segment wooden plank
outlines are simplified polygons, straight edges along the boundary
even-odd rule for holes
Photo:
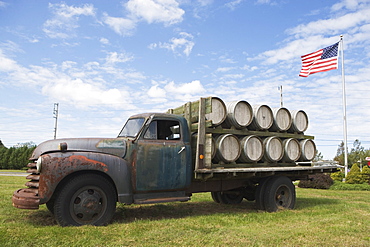
[[[167,110],[167,113],[172,114],[184,116],[187,114],[191,115],[190,121],[191,123],[198,122],[199,114],[199,105],[200,100],[198,100],[193,102],[189,102],[176,108]],[[205,110],[204,114],[207,114],[212,112],[212,97],[206,97],[208,98],[204,98]]]
[[[205,156],[205,129],[205,99],[201,98],[199,102],[200,102],[199,107],[199,116],[198,128],[197,147],[196,151],[195,166],[195,170],[201,169],[205,168],[204,160]]]
[[[318,167],[306,166],[297,166],[293,167],[256,167],[244,168],[240,168],[210,169],[200,169],[195,172],[202,173],[227,173],[234,172],[247,173],[251,172],[252,173],[256,172],[285,171],[297,172],[304,171],[313,171],[328,172],[332,172],[344,167],[340,166],[328,166],[324,167],[316,166]]]

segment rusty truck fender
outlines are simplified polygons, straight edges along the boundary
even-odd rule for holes
[[[40,174],[38,195],[40,200],[40,204],[46,203],[50,199],[57,188],[61,183],[68,180],[72,176],[82,172],[92,172],[101,174],[109,177],[116,189],[119,202],[129,204],[133,203],[132,194],[131,175],[130,168],[125,160],[119,157],[112,155],[103,153],[83,152],[57,152],[42,155],[41,168]]]

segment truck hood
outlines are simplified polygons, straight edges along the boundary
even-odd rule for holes
[[[34,160],[44,153],[55,152],[61,151],[60,146],[61,143],[67,143],[67,150],[64,152],[74,151],[95,152],[111,154],[116,156],[123,157],[126,153],[127,145],[126,138],[70,138],[68,139],[58,139],[46,141],[38,145],[32,154],[30,160]]]

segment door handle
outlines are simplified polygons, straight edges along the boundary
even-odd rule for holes
[[[178,151],[178,155],[179,154],[183,151],[185,150],[185,146],[181,147],[182,148]]]

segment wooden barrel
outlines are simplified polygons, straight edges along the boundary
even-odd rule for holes
[[[221,125],[224,121],[226,118],[227,112],[225,103],[219,98],[215,97],[212,97],[211,102],[212,108],[212,112],[205,115],[207,120],[212,120],[212,124],[215,126]]]
[[[262,139],[257,136],[253,135],[249,136],[246,136],[242,138],[240,142],[241,146],[241,154],[238,161],[241,162],[257,162],[262,159],[264,152],[263,147],[263,143]]]
[[[263,142],[264,146],[264,160],[268,162],[276,162],[282,159],[284,154],[283,144],[281,140],[277,137],[276,136],[272,136],[272,137],[265,138]]]
[[[251,106],[248,102],[244,101],[232,101],[234,102],[230,102],[226,103],[227,113],[227,117],[224,125],[222,126],[229,128],[233,126],[238,129],[242,129],[246,127],[252,122],[253,118],[253,110]]]
[[[273,115],[272,111],[270,107],[266,105],[256,105],[254,106],[253,107],[253,120],[251,124],[249,125],[250,129],[255,130],[266,130],[270,128],[272,126],[273,122]]]
[[[272,108],[273,116],[273,124],[269,130],[272,131],[288,131],[290,128],[292,124],[292,119],[290,111],[288,109],[281,107],[283,108]]]
[[[223,161],[221,162],[230,163],[236,161],[239,157],[241,152],[240,143],[238,139],[235,135],[231,134],[224,134],[219,136],[218,136],[215,143],[216,149],[216,154],[215,158],[216,162]]]
[[[291,111],[292,121],[292,125],[289,131],[292,132],[302,133],[307,130],[308,126],[308,117],[306,113],[302,110],[294,110],[296,111]]]
[[[286,161],[294,162],[298,160],[301,156],[301,149],[300,144],[297,139],[291,138],[283,140],[284,154],[283,160]]]
[[[309,139],[305,139],[305,140],[300,141],[301,152],[301,156],[299,160],[302,161],[311,161],[315,158],[316,152],[316,146],[313,140]]]

